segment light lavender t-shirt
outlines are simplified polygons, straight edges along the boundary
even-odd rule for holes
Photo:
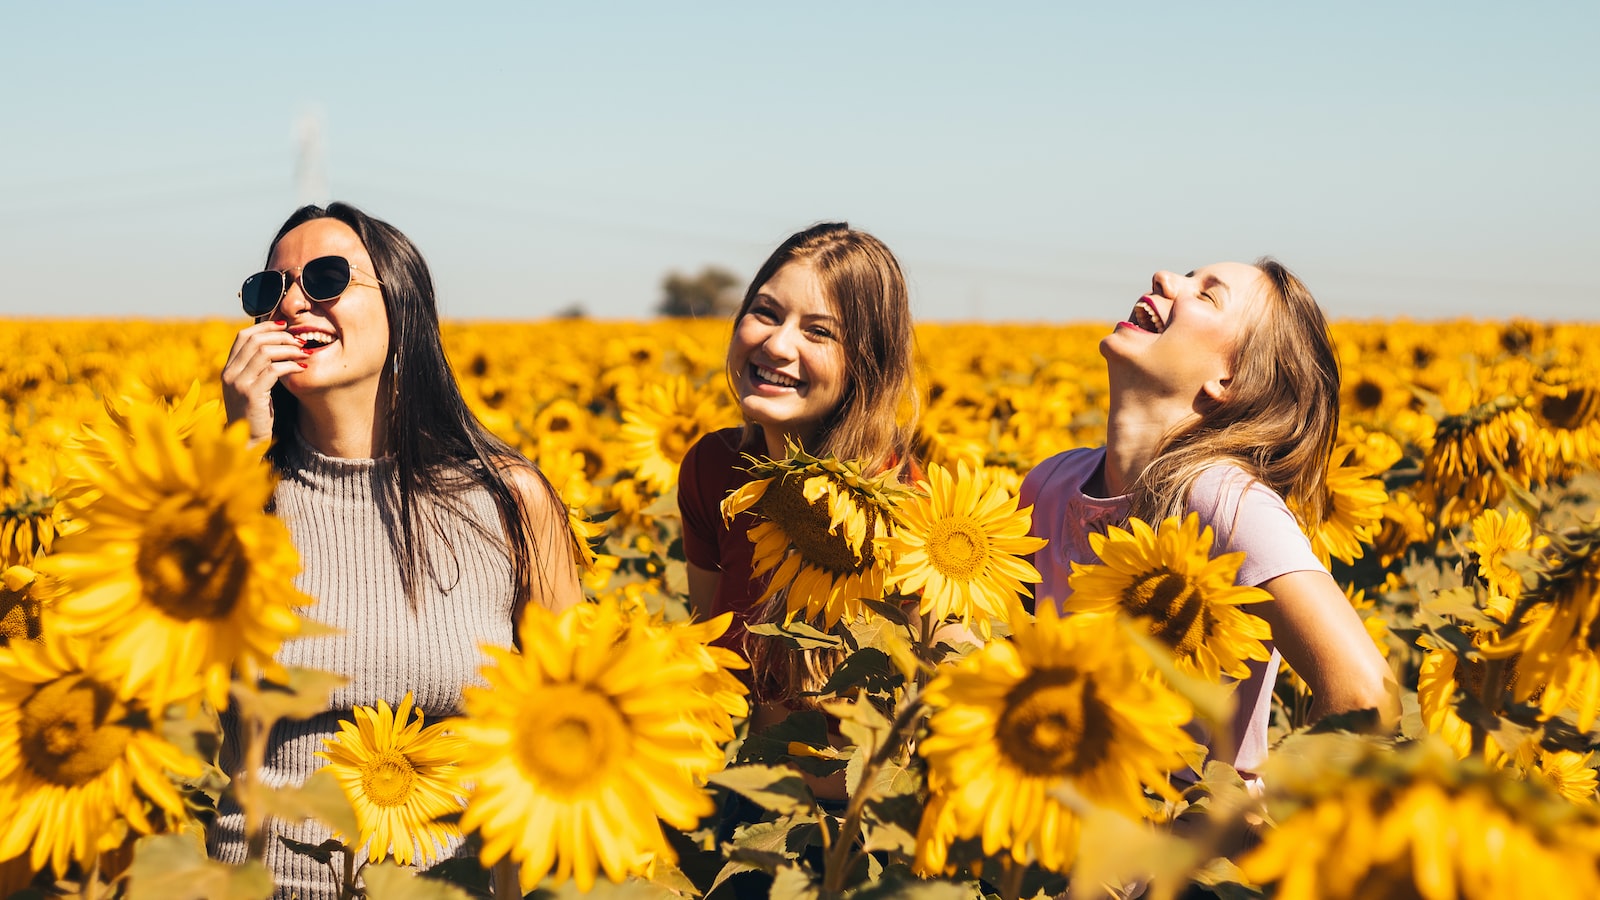
[[[1308,570],[1325,571],[1281,496],[1233,464],[1221,463],[1204,471],[1194,483],[1186,506],[1214,531],[1213,555],[1238,551],[1247,553],[1236,577],[1236,584],[1256,587],[1279,575]],[[1050,542],[1034,556],[1042,579],[1034,596],[1040,601],[1053,600],[1060,606],[1071,593],[1068,583],[1073,563],[1099,563],[1089,544],[1088,536],[1122,520],[1129,510],[1129,497],[1097,498],[1084,494],[1082,487],[1100,468],[1106,454],[1103,448],[1069,450],[1043,461],[1026,476],[1020,491],[1019,506],[1033,506],[1031,533]],[[1250,664],[1251,675],[1238,685],[1232,747],[1213,744],[1203,733],[1196,736],[1210,747],[1211,757],[1231,763],[1243,774],[1255,773],[1266,759],[1272,690],[1281,657],[1270,641],[1271,659]]]

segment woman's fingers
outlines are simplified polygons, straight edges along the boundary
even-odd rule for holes
[[[247,419],[252,443],[269,439],[272,433],[273,415],[270,389],[281,378],[303,368],[309,356],[298,339],[287,332],[285,322],[270,321],[251,325],[240,331],[231,348],[222,373],[224,403],[229,422]]]

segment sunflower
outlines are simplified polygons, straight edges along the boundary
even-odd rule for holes
[[[1541,549],[1549,543],[1543,536],[1536,542],[1532,532],[1532,525],[1526,513],[1514,509],[1503,515],[1498,510],[1486,510],[1473,519],[1470,526],[1472,537],[1463,544],[1475,557],[1478,575],[1496,594],[1514,601],[1520,597],[1524,586],[1522,573],[1507,563],[1506,558],[1509,554]],[[1506,616],[1500,615],[1500,620],[1505,622]]]
[[[1428,651],[1421,662],[1417,685],[1417,698],[1423,724],[1431,734],[1437,735],[1461,759],[1473,754],[1474,736],[1472,726],[1457,712],[1456,697],[1465,682],[1465,689],[1475,694],[1482,693],[1487,668],[1482,660],[1468,660],[1465,665],[1453,650],[1436,648]],[[1481,755],[1486,764],[1496,767],[1504,766],[1510,758],[1509,752],[1520,748],[1502,748],[1491,733],[1484,742]],[[1503,689],[1510,690],[1514,685],[1515,667],[1506,667]]]
[[[119,844],[125,833],[120,823],[142,834],[177,826],[185,817],[184,802],[168,773],[186,777],[199,776],[200,764],[166,741],[160,730],[162,710],[125,697],[117,670],[106,666],[104,654],[86,642],[53,636],[42,643],[16,642],[0,650],[0,808],[8,812],[0,824],[0,860],[27,854],[34,870],[50,865],[59,877],[71,863],[89,864],[96,855]]]
[[[635,468],[636,476],[658,494],[676,485],[679,466],[690,447],[703,435],[727,423],[728,415],[706,391],[697,391],[684,376],[674,376],[667,384],[649,384],[635,403],[626,404],[622,412],[623,424],[618,436],[627,447],[624,464]]]
[[[891,553],[894,560],[889,587],[920,595],[920,612],[941,621],[953,616],[974,625],[985,640],[990,636],[990,620],[1004,620],[1015,597],[1028,592],[1025,583],[1037,583],[1040,577],[1034,566],[1019,557],[1044,547],[1046,540],[1029,536],[1030,508],[1017,510],[1016,499],[982,470],[974,474],[963,461],[953,477],[950,470],[938,465],[929,467],[925,492],[899,505],[900,527],[880,545]]]
[[[572,879],[587,892],[600,869],[614,882],[645,870],[655,859],[676,859],[657,818],[687,831],[715,808],[701,784],[724,764],[724,753],[714,738],[731,728],[725,707],[706,690],[706,655],[686,652],[684,640],[639,616],[629,616],[613,602],[572,608],[559,615],[530,604],[521,623],[525,655],[492,648],[483,675],[489,686],[466,689],[466,717],[457,723],[457,732],[470,743],[461,776],[475,785],[460,826],[483,837],[482,861],[489,866],[508,856],[519,865],[524,891],[552,872],[558,880]]]
[[[85,484],[102,495],[84,511],[85,529],[60,540],[56,552],[39,563],[39,571],[58,580],[59,596],[47,612],[47,626],[69,634],[100,634],[106,638],[105,654],[126,670],[132,683],[147,684],[153,703],[192,673],[203,676],[206,698],[218,709],[226,706],[230,672],[237,666],[246,678],[279,673],[272,657],[284,639],[297,633],[301,624],[293,608],[312,602],[289,583],[300,564],[285,525],[264,510],[273,490],[273,479],[258,450],[251,450],[242,423],[219,431],[195,426],[185,442],[178,433],[182,422],[153,407],[134,407],[122,427],[77,460],[85,472]]]
[[[1359,462],[1359,446],[1347,444],[1335,449],[1330,461],[1326,481],[1327,500],[1323,519],[1312,539],[1312,547],[1324,565],[1328,565],[1331,556],[1349,565],[1364,554],[1363,545],[1372,543],[1382,521],[1387,495],[1381,480],[1375,477],[1373,469]]]
[[[1600,822],[1595,810],[1567,803],[1542,787],[1468,761],[1463,763],[1437,741],[1423,740],[1396,752],[1380,746],[1339,741],[1328,759],[1293,759],[1300,771],[1288,771],[1281,762],[1266,774],[1267,808],[1280,825],[1239,862],[1245,876],[1283,900],[1352,900],[1373,897],[1417,898],[1424,900],[1518,900],[1553,897],[1593,897],[1600,893],[1596,853]]]
[[[1544,371],[1534,380],[1528,406],[1538,427],[1538,444],[1555,472],[1568,477],[1582,467],[1593,467],[1600,459],[1600,383],[1564,367]]]
[[[1271,654],[1262,642],[1272,638],[1269,625],[1240,606],[1271,599],[1269,594],[1258,588],[1233,584],[1244,555],[1241,551],[1210,557],[1214,534],[1209,526],[1200,528],[1198,513],[1190,513],[1186,519],[1167,518],[1155,532],[1139,518],[1130,519],[1130,532],[1112,525],[1105,534],[1090,535],[1091,550],[1103,561],[1099,564],[1075,564],[1068,583],[1072,592],[1063,609],[1070,612],[1099,613],[1119,610],[1138,621],[1173,651],[1181,670],[1217,681],[1224,675],[1241,679],[1249,676],[1248,660],[1267,661]]]
[[[1543,783],[1554,792],[1571,802],[1586,805],[1595,803],[1597,790],[1600,785],[1594,765],[1595,751],[1581,752],[1566,750],[1546,750],[1541,748],[1537,752],[1536,760],[1527,774],[1529,778]]]
[[[1152,673],[1150,662],[1121,634],[1115,616],[1057,616],[1052,604],[1043,604],[1037,621],[1018,608],[1012,611],[1012,639],[992,642],[936,676],[927,689],[930,735],[917,748],[927,761],[931,799],[923,817],[917,841],[917,868],[932,875],[949,871],[949,844],[958,838],[980,838],[985,855],[1008,854],[1019,863],[1034,863],[1055,871],[1067,871],[1077,854],[1078,819],[1056,794],[1066,786],[1096,806],[1138,819],[1149,809],[1145,789],[1170,796],[1169,773],[1186,766],[1186,755],[1197,749],[1183,729],[1193,710]]]
[[[356,847],[369,845],[370,860],[381,863],[390,853],[400,865],[430,864],[460,829],[436,820],[460,810],[465,789],[457,776],[466,743],[447,733],[449,722],[440,722],[424,728],[424,715],[419,709],[412,720],[413,698],[409,691],[396,711],[380,698],[376,707],[356,707],[353,711],[354,721],[341,720],[339,733],[324,740],[325,749],[314,754],[329,761],[326,767],[337,778],[355,811],[360,832]]]
[[[1513,697],[1520,703],[1537,696],[1543,716],[1552,717],[1569,708],[1575,710],[1579,730],[1588,730],[1600,712],[1600,660],[1595,651],[1600,642],[1600,519],[1552,543],[1553,554],[1538,576],[1538,585],[1528,590],[1519,605],[1520,618],[1513,620],[1513,632],[1483,650],[1486,657],[1500,658],[1518,657],[1519,677]]]
[[[1432,516],[1448,528],[1460,526],[1484,509],[1497,507],[1507,494],[1502,475],[1526,485],[1540,483],[1543,469],[1536,444],[1536,427],[1530,414],[1514,397],[1498,396],[1456,415],[1446,416],[1438,424],[1423,463],[1421,498]]]
[[[7,567],[0,575],[0,648],[14,641],[36,641],[42,639],[40,600],[34,596],[33,588],[37,581],[36,573],[22,564]]]
[[[1423,509],[1409,492],[1402,490],[1390,492],[1372,541],[1380,567],[1386,568],[1406,555],[1412,545],[1425,541],[1430,536],[1430,525]]]
[[[794,445],[784,461],[751,460],[754,479],[725,498],[721,510],[727,519],[749,510],[764,520],[747,532],[754,545],[752,573],[755,579],[772,573],[761,602],[785,590],[788,617],[804,612],[806,620],[819,619],[829,629],[842,618],[853,619],[866,611],[860,599],[877,599],[883,595],[886,572],[878,543],[893,515],[893,501],[904,492],[887,484],[886,479],[865,477],[856,464],[811,456]]]

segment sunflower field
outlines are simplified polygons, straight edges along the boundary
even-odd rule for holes
[[[8,321],[13,350],[0,360],[0,897],[268,898],[275,885],[262,859],[272,820],[323,822],[333,839],[287,847],[326,866],[342,897],[916,897],[1533,898],[1600,896],[1600,732],[1600,371],[1592,359],[1600,327],[1526,322],[1338,323],[1343,410],[1323,521],[1311,537],[1401,684],[1404,717],[1393,735],[1359,714],[1309,722],[1310,688],[1286,668],[1276,678],[1270,760],[1258,780],[1205,757],[1192,725],[1223,729],[1233,716],[1232,680],[1266,659],[1270,628],[1246,610],[1260,592],[1233,586],[1238,555],[1211,556],[1212,534],[1193,519],[1130,523],[1093,539],[1104,564],[1076,571],[1067,615],[1026,600],[1037,548],[1015,494],[1030,466],[1060,450],[1103,443],[1107,400],[1100,325],[920,325],[920,480],[893,484],[847,461],[806,455],[750,462],[755,480],[726,499],[723,514],[754,513],[755,568],[785,615],[750,632],[795,663],[806,702],[772,722],[758,715],[741,658],[716,644],[728,620],[690,620],[676,494],[678,462],[700,435],[739,423],[722,367],[729,324],[703,321],[448,324],[445,342],[469,403],[487,426],[535,461],[564,499],[582,546],[587,603],[559,615],[531,606],[520,624],[523,653],[490,649],[458,716],[426,716],[409,697],[372,697],[323,742],[324,768],[300,786],[220,772],[217,711],[232,708],[243,723],[241,759],[258,760],[273,722],[321,713],[340,677],[278,664],[281,644],[321,633],[286,527],[266,511],[274,477],[240,429],[223,427],[219,370],[238,323]],[[249,860],[237,866],[206,858],[205,834],[224,795],[242,808]]]

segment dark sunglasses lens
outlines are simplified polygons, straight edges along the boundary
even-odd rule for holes
[[[330,300],[339,296],[346,290],[350,281],[350,269],[348,261],[341,257],[329,256],[313,260],[305,265],[301,274],[301,285],[308,298],[319,301]]]
[[[273,271],[264,271],[251,276],[245,280],[241,290],[241,300],[245,312],[254,317],[263,316],[271,312],[283,295],[283,277],[281,273]]]

